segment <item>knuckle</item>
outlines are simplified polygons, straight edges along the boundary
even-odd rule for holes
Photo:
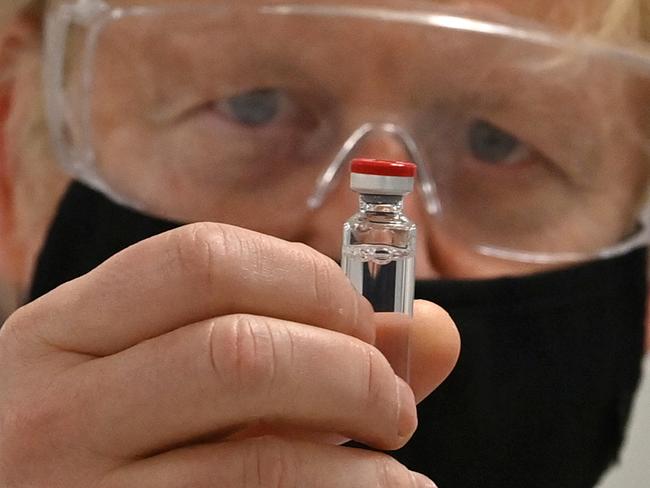
[[[1,462],[0,471],[5,476],[28,476],[21,470],[49,460],[54,461],[53,453],[59,453],[56,449],[57,439],[65,438],[69,440],[74,434],[74,429],[66,429],[65,426],[70,424],[69,417],[63,404],[49,395],[43,398],[15,399],[2,405],[0,417],[0,458]],[[59,435],[65,431],[65,436]]]
[[[30,315],[31,306],[27,305],[18,309],[11,314],[1,326],[0,331],[0,344],[9,352],[16,349],[18,345],[27,342],[34,342],[35,332],[37,321],[31,320]],[[5,357],[4,350],[0,357]]]
[[[365,352],[363,369],[366,383],[365,396],[363,400],[365,409],[376,409],[377,405],[383,405],[387,401],[393,400],[386,398],[386,393],[385,382],[381,379],[386,375],[387,363],[383,355],[376,349],[370,346],[363,345]]]
[[[272,390],[278,362],[278,355],[276,351],[276,340],[266,320],[260,317],[243,314],[237,314],[223,318],[229,322],[224,326],[213,326],[211,341],[211,360],[217,375],[229,386],[239,392],[256,392]]]
[[[194,283],[211,290],[218,280],[215,275],[216,268],[214,264],[221,258],[235,252],[237,239],[235,232],[229,231],[226,226],[214,223],[197,223],[184,226],[169,233],[169,240],[168,253],[174,271],[178,271],[188,276]]]
[[[314,299],[321,309],[328,310],[336,306],[333,290],[336,285],[336,274],[341,272],[337,265],[330,259],[303,244],[299,244],[299,248],[307,266],[307,271],[312,279],[312,286]]]
[[[342,269],[335,261],[304,244],[295,244],[298,253],[297,260],[304,263],[304,275],[308,287],[311,283],[311,295],[315,305],[314,310],[317,315],[313,319],[315,323],[327,324],[327,328],[342,331],[371,343],[375,342],[375,330],[371,327],[373,312],[372,307],[368,301],[362,298],[352,284],[346,277]]]
[[[379,488],[413,488],[414,486],[409,470],[389,456],[381,454],[375,458],[376,486]]]
[[[38,300],[18,309],[10,315],[0,329],[0,371],[11,370],[15,379],[20,377],[22,369],[31,369],[44,358],[47,354],[60,351],[59,347],[52,343],[47,337],[47,326],[56,312],[47,307],[39,307]]]
[[[25,313],[23,306],[12,313],[5,321],[1,326],[0,331],[0,338],[5,337],[10,334],[15,336],[22,326],[23,329],[25,324],[29,324],[30,322],[24,318]]]
[[[273,437],[267,436],[249,440],[242,465],[243,471],[244,488],[294,488],[299,486],[297,478],[297,456],[290,442]]]

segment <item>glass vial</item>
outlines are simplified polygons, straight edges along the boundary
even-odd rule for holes
[[[413,315],[416,227],[403,213],[403,197],[412,190],[416,167],[413,163],[358,159],[352,162],[351,188],[359,193],[360,210],[345,223],[343,234],[342,266],[346,274],[360,293],[368,299],[376,312],[395,312]]]

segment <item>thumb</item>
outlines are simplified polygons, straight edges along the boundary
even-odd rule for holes
[[[428,301],[419,300],[414,302],[414,314],[410,319],[402,315],[389,313],[375,313],[375,321],[377,333],[376,345],[391,363],[397,374],[403,374],[406,369],[406,361],[408,361],[409,381],[418,402],[422,400],[440,385],[451,372],[457,361],[460,353],[460,336],[452,319],[442,308]],[[408,338],[404,333],[408,331]]]

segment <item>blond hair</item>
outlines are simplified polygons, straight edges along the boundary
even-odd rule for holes
[[[650,41],[650,0],[612,0],[604,14],[598,34],[602,37],[606,38],[617,37],[639,37],[645,41]],[[632,30],[637,32],[630,32]]]

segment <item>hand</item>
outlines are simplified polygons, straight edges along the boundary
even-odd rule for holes
[[[149,239],[123,251],[87,275],[66,284],[12,314],[0,333],[0,487],[126,488],[292,486],[327,487],[408,487],[431,486],[384,454],[328,444],[326,434],[345,436],[381,449],[400,448],[417,427],[413,391],[395,375],[385,357],[372,345],[385,324],[378,324],[368,302],[357,294],[335,263],[304,245],[291,243],[233,227],[215,224],[195,224]],[[435,305],[419,302],[412,323],[412,383],[418,398],[425,396],[446,377],[458,357],[458,335],[449,317]],[[241,434],[262,429],[270,433],[259,438]]]

